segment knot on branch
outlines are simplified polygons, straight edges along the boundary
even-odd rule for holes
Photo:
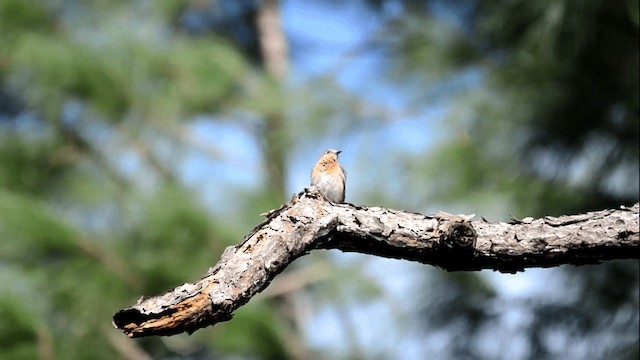
[[[470,222],[457,222],[451,224],[440,237],[440,253],[442,257],[442,267],[449,271],[455,271],[469,268],[469,264],[473,261],[474,257],[477,234]]]

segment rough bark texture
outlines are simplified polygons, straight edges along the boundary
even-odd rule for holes
[[[268,213],[265,221],[248,234],[242,243],[227,248],[216,265],[198,282],[185,284],[162,295],[139,300],[136,305],[114,314],[113,324],[131,338],[153,335],[168,335],[196,330],[231,318],[232,312],[266,287],[274,277],[295,259],[314,249],[337,249],[408,260],[434,265],[450,271],[492,269],[504,272],[516,272],[528,267],[548,267],[563,264],[589,264],[611,259],[640,258],[639,205],[570,216],[515,220],[510,223],[491,223],[483,220],[471,221],[472,216],[446,214],[426,215],[377,207],[356,206],[351,204],[330,204],[313,187],[293,197],[289,203]]]

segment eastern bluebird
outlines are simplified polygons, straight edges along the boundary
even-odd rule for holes
[[[338,162],[338,155],[342,152],[334,149],[327,149],[314,167],[311,172],[311,185],[316,186],[321,193],[330,201],[336,203],[340,203],[344,202],[345,196],[346,174],[345,170],[340,165]]]

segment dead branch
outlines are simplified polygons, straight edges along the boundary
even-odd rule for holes
[[[266,219],[246,236],[242,243],[226,248],[219,261],[199,282],[184,284],[162,295],[140,299],[134,306],[120,311],[113,316],[113,325],[130,337],[157,335],[170,335],[185,332],[191,333],[198,329],[231,319],[232,312],[265,288],[293,260],[315,249],[335,249],[414,261],[437,266],[450,271],[492,269],[504,272],[516,272],[528,267],[549,267],[564,264],[592,264],[611,259],[640,258],[639,205],[570,216],[517,219],[511,223],[479,221],[471,221],[472,216],[446,214],[426,215],[377,207],[368,207],[349,204],[330,204],[312,187],[293,197],[290,202],[268,213]]]

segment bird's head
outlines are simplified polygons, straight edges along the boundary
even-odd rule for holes
[[[336,157],[342,152],[341,150],[337,150],[332,148],[328,148],[324,153],[324,155],[332,154],[336,156]]]
[[[342,151],[330,148],[324,152],[320,158],[319,163],[323,166],[327,166],[331,164],[336,164],[338,161],[338,156],[341,152]]]

